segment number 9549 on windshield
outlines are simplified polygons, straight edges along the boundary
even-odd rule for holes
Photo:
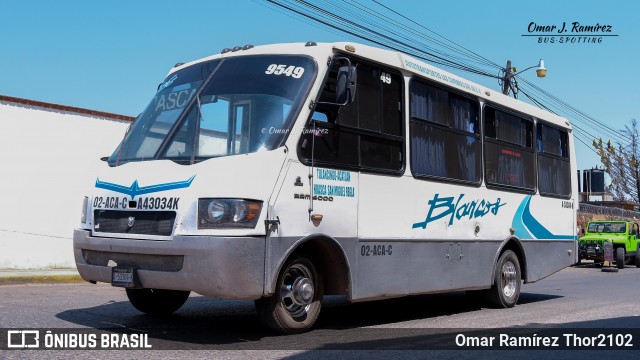
[[[290,66],[281,64],[271,64],[266,68],[265,74],[270,75],[283,75],[297,79],[301,78],[304,73],[305,69],[302,67],[298,67],[291,65]]]

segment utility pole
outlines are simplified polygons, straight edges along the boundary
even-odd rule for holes
[[[508,96],[511,86],[511,79],[513,75],[512,72],[512,65],[511,60],[508,60],[506,65],[505,72],[503,80],[503,94]]]

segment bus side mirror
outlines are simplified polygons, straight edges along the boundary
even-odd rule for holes
[[[581,234],[584,235],[585,235],[585,230],[583,227],[581,230]]]
[[[355,66],[343,66],[338,69],[336,92],[336,103],[340,105],[345,105],[350,103],[355,100],[356,89],[357,79],[357,74]]]

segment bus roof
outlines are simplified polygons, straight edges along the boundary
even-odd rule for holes
[[[193,61],[174,67],[169,74],[182,68],[193,64],[218,58],[222,58],[249,55],[268,54],[304,54],[320,58],[337,51],[361,57],[371,61],[393,67],[404,72],[406,76],[409,73],[474,96],[484,101],[508,108],[514,111],[529,115],[560,127],[571,129],[571,125],[567,119],[519,100],[505,95],[498,91],[493,90],[448,72],[403,53],[351,42],[338,42],[336,43],[285,43],[254,46],[235,47],[228,51]]]

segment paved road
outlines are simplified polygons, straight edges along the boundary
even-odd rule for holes
[[[480,336],[487,332],[486,328],[534,328],[559,327],[567,329],[584,328],[640,328],[640,269],[629,266],[617,273],[606,273],[590,264],[564,270],[538,283],[523,285],[519,304],[511,309],[489,309],[472,302],[464,293],[438,294],[353,304],[336,297],[328,298],[314,332],[292,336],[276,336],[260,326],[251,301],[227,301],[192,295],[183,308],[170,317],[154,318],[138,313],[128,302],[124,290],[104,284],[0,285],[0,328],[67,328],[106,329],[117,333],[140,332],[148,333],[155,348],[211,350],[197,353],[227,358],[302,357],[326,357],[326,349],[351,357],[370,357],[355,349],[393,350],[420,349],[430,346],[422,335],[435,333],[452,334],[462,333]],[[435,357],[477,358],[483,352],[465,351],[430,351]],[[602,358],[602,352],[564,352],[582,358]],[[166,351],[145,351],[145,358],[165,358],[170,354]],[[421,357],[419,351],[403,352],[402,357]],[[524,354],[539,358],[536,352],[515,352],[519,358]],[[16,352],[5,352],[7,358],[19,358]],[[80,356],[80,351],[72,351],[64,356]],[[383,358],[396,353],[385,351]],[[542,350],[542,358],[551,353]],[[499,351],[503,356],[511,352]]]

